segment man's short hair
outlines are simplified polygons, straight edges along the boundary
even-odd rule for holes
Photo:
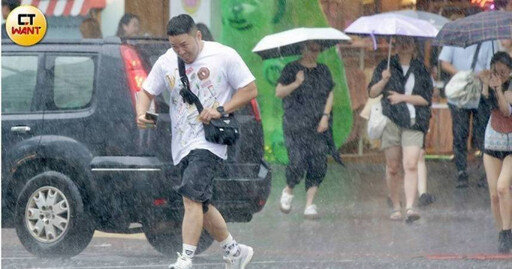
[[[2,0],[2,7],[4,6],[8,6],[11,11],[18,7],[20,4],[20,0]]]
[[[192,17],[186,14],[182,14],[174,17],[169,20],[167,27],[167,32],[168,36],[174,36],[184,34],[188,34],[192,32],[193,30],[197,30],[197,27]]]

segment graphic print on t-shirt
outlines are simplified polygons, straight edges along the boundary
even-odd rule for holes
[[[178,55],[170,48],[164,55],[160,56],[143,84],[143,88],[149,93],[156,96],[166,90],[170,92],[169,113],[171,121],[172,137],[171,141],[173,162],[176,166],[193,149],[206,149],[222,159],[227,159],[227,146],[206,141],[202,122],[198,118],[199,114],[195,106],[184,103],[180,93],[182,86],[178,68]],[[205,45],[193,63],[185,64],[185,69],[190,85],[191,91],[196,94],[204,107],[214,108],[219,105],[225,105],[237,90],[249,85],[255,79],[247,66],[236,51],[219,43],[203,41]]]
[[[173,89],[175,84],[175,81],[176,77],[174,76],[170,77],[169,75],[166,75],[167,82],[168,82],[170,86],[169,87],[169,91],[170,93]]]
[[[173,104],[177,106],[178,121],[175,126],[175,130],[178,137],[176,137],[182,146],[192,139],[202,136],[202,123],[198,118],[199,114],[195,104],[190,105],[190,104],[184,102],[179,92],[171,92],[171,97]],[[186,71],[187,76],[188,76],[191,89],[190,89],[200,100],[204,108],[213,108],[218,106],[219,102],[217,101],[216,90],[214,84],[210,79],[215,77],[216,73],[206,66],[202,66],[197,70],[190,66]],[[183,137],[186,128],[191,132],[189,137]],[[182,89],[182,84],[180,80],[179,88]],[[221,81],[222,77],[216,80]],[[185,113],[186,117],[182,117]]]

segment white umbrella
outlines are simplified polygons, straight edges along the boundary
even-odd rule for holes
[[[341,31],[328,27],[326,28],[297,28],[269,35],[266,36],[258,42],[252,51],[258,54],[264,59],[274,58],[292,55],[299,55],[301,52],[302,43],[306,41],[317,41],[323,48],[327,48],[333,46],[338,43],[344,41],[349,41],[352,39]]]
[[[426,21],[405,16],[394,13],[384,13],[380,14],[361,17],[355,21],[348,27],[344,30],[347,34],[370,35],[374,40],[375,45],[375,35],[384,36],[389,36],[390,42],[392,36],[406,36],[413,37],[432,38],[436,37],[438,30],[430,23]],[[390,44],[388,54],[388,69],[391,55],[391,41]]]
[[[387,12],[389,13],[393,13],[409,17],[426,21],[432,24],[438,31],[447,23],[452,21],[440,15],[433,13],[423,11],[407,10],[399,10],[401,11],[397,11]]]

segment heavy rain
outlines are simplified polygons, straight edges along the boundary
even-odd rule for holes
[[[2,201],[1,268],[105,268],[298,268],[512,268],[512,0],[82,0],[2,0],[1,93],[1,195]]]

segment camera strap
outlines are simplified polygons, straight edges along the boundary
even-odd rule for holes
[[[187,76],[185,72],[185,64],[183,60],[178,56],[178,67],[179,71],[180,79],[184,87],[180,90],[180,94],[185,102],[189,104],[195,104],[197,109],[199,113],[201,113],[203,109],[203,107],[199,99],[190,89],[190,84]]]

